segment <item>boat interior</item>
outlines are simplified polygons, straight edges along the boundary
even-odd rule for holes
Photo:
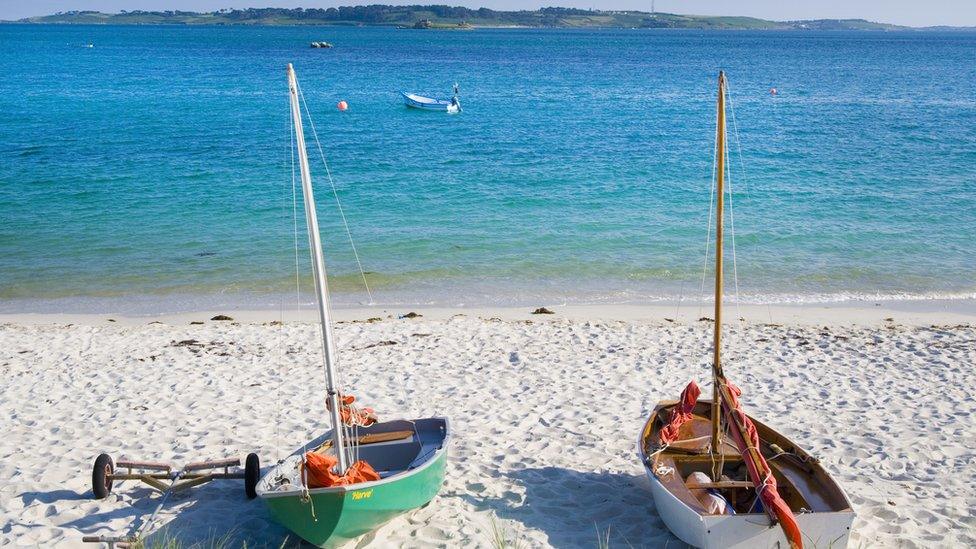
[[[396,420],[377,423],[367,427],[358,427],[347,436],[346,444],[352,446],[352,459],[366,461],[384,479],[419,467],[432,458],[439,449],[443,448],[447,437],[447,421],[442,418],[424,418],[412,420]],[[299,465],[305,452],[310,451],[333,455],[331,432],[327,432],[297,450],[263,478],[259,483],[258,492],[277,492],[298,489],[301,485]]]
[[[720,494],[737,514],[764,513],[758,501],[755,486],[749,478],[747,467],[734,442],[727,436],[722,436],[721,453],[713,456],[710,450],[712,402],[699,402],[694,409],[694,417],[680,427],[678,439],[661,452],[658,433],[667,423],[669,413],[675,402],[660,403],[642,432],[641,453],[645,464],[665,488],[689,507],[703,515],[710,514],[698,495],[702,490]],[[838,512],[850,510],[852,506],[843,491],[816,460],[783,436],[753,419],[760,438],[760,451],[770,465],[780,495],[794,513],[817,512]],[[721,463],[721,480],[704,483],[689,480],[689,476],[696,472],[703,473],[711,479],[713,461]]]

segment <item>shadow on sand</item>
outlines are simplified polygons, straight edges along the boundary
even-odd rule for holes
[[[154,528],[149,528],[144,540],[149,548],[155,545],[167,546],[174,542],[180,547],[240,547],[245,541],[249,548],[280,548],[307,547],[295,536],[274,522],[267,509],[260,501],[246,499],[241,483],[213,483],[172,495],[160,512]],[[61,527],[75,529],[87,535],[128,535],[133,533],[148,520],[159,504],[161,496],[150,488],[133,481],[117,483],[111,494],[91,512],[61,525]],[[18,495],[26,505],[40,503],[49,505],[64,501],[93,500],[91,490],[84,493],[67,490],[56,490],[48,492],[25,492]]]
[[[616,547],[664,547],[681,548],[687,546],[672,535],[657,514],[646,480],[643,476],[618,473],[582,472],[553,467],[516,470],[508,476],[525,489],[524,499],[515,494],[508,494],[500,498],[467,498],[470,503],[481,509],[493,511],[500,518],[515,521],[529,528],[545,532],[551,545],[559,548],[598,547],[600,538],[605,538],[609,529],[610,545]]]

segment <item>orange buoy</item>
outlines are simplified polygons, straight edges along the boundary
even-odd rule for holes
[[[348,105],[346,101],[342,100],[338,102],[337,106],[338,110],[342,111],[346,111],[348,109]]]

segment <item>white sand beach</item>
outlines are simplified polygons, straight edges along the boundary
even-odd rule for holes
[[[657,515],[633,446],[643,421],[657,400],[674,398],[691,378],[706,385],[711,324],[687,309],[675,319],[664,309],[591,310],[554,308],[556,315],[530,315],[525,311],[419,311],[422,318],[397,319],[397,311],[341,311],[337,330],[344,386],[385,418],[430,414],[448,415],[455,431],[445,486],[430,506],[390,522],[358,547],[490,547],[495,528],[531,547],[596,547],[599,533],[610,531],[611,546],[681,547]],[[258,453],[266,467],[326,428],[318,326],[288,313],[284,325],[272,324],[279,313],[228,312],[238,321],[209,322],[210,313],[157,318],[7,316],[0,319],[0,479],[0,546],[82,547],[83,534],[123,532],[150,513],[159,498],[143,485],[125,481],[105,501],[91,499],[91,465],[97,454],[177,463]],[[754,309],[728,328],[726,374],[743,389],[746,410],[816,454],[849,494],[857,512],[851,547],[959,547],[976,545],[976,318],[969,312],[908,312],[879,308],[859,311]],[[298,545],[257,500],[246,500],[240,480],[209,483],[172,499],[159,518],[165,535],[191,543],[230,533],[253,547]]]

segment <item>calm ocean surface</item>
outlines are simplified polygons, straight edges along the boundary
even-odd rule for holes
[[[0,25],[0,311],[99,311],[166,312],[224,305],[274,307],[296,289],[285,63],[294,63],[378,303],[458,305],[582,302],[642,302],[699,297],[705,244],[717,70],[727,70],[743,155],[732,158],[737,266],[742,301],[765,302],[970,296],[976,295],[976,33],[908,33],[495,30],[447,32],[362,28],[217,28]],[[339,303],[356,304],[367,300],[321,164],[313,150],[312,161],[327,259]],[[454,81],[461,83],[464,112],[456,116],[410,111],[400,103],[399,89],[447,97]],[[312,39],[334,42],[332,50],[309,49]],[[302,233],[301,270],[308,273],[307,246]],[[351,106],[345,114],[334,108],[340,98]]]

